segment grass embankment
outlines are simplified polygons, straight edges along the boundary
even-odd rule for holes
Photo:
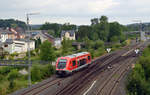
[[[137,62],[137,63],[128,78],[127,88],[128,94],[129,95],[150,95],[150,44],[144,51],[142,55]]]

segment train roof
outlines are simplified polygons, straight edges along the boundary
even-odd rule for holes
[[[81,56],[85,54],[90,54],[87,52],[83,52],[79,53],[66,56],[64,57],[68,57],[71,58]]]

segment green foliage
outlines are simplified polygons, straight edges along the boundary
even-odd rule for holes
[[[60,37],[61,29],[61,25],[56,23],[52,23],[46,22],[46,23],[42,25],[40,29],[43,30],[49,30],[48,34],[49,32],[51,34],[50,30],[53,30],[54,31],[54,35],[52,36],[56,37]]]
[[[41,81],[41,79],[44,79],[49,77],[53,74],[55,73],[55,69],[51,64],[43,65],[39,65],[37,64],[33,66],[31,70],[31,78],[33,82]]]
[[[55,68],[50,64],[47,65],[43,68],[42,68],[41,72],[42,70],[42,77],[44,80],[45,77],[49,77],[53,74],[55,73]]]
[[[95,52],[95,53],[94,57],[98,57],[102,55],[102,53],[103,55],[105,51],[104,48],[98,48]]]
[[[36,81],[40,81],[42,76],[40,71],[40,67],[35,65],[35,66],[32,67],[31,72],[31,80],[35,82]]]
[[[0,70],[0,74],[5,75],[6,75],[11,71],[12,67],[1,67]]]
[[[0,74],[0,82],[1,82],[5,79],[4,75]]]
[[[138,62],[130,75],[129,75],[127,87],[129,95],[149,95],[150,91],[150,85],[149,87],[150,83],[150,74],[149,76],[150,68],[150,53],[149,55],[150,51],[150,46],[147,46],[149,47],[145,49],[142,56],[140,58]]]
[[[92,34],[92,27],[88,26],[83,26],[85,25],[81,26],[80,26],[76,35],[77,35],[77,39],[80,40],[78,39],[82,40],[86,37],[90,38],[90,39],[94,38],[92,36],[93,32]]]
[[[68,54],[71,50],[71,53],[74,49],[72,46],[72,44],[73,40],[66,39],[65,36],[62,42],[62,53],[63,55]]]
[[[19,75],[20,75],[16,69],[15,69],[11,71],[8,76],[8,80],[10,81],[15,79],[19,77]]]
[[[97,40],[95,43],[94,48],[96,49],[100,48],[104,48],[104,42],[101,40]]]
[[[76,30],[76,25],[67,24],[63,24],[61,27],[61,30]]]
[[[41,60],[53,62],[51,61],[54,61],[56,57],[54,51],[54,50],[50,42],[46,40],[45,43],[44,41],[42,45],[41,43],[40,52],[40,56]]]
[[[10,80],[9,89],[12,90],[16,85],[17,84],[13,81],[15,80]]]
[[[0,19],[0,26],[1,28],[14,27],[12,28],[20,27],[24,29],[26,29],[26,27],[27,27],[25,22],[17,20],[11,19],[4,19],[6,20]]]

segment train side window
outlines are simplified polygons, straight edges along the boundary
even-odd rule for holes
[[[80,66],[82,66],[83,62],[84,61],[80,60]]]
[[[88,56],[88,60],[92,59],[90,57],[90,56]]]
[[[73,62],[72,60],[73,66],[76,66],[76,61],[74,60]]]
[[[86,59],[83,59],[83,61],[84,63],[82,64],[86,64]]]

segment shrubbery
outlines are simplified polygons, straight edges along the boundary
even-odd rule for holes
[[[37,64],[33,66],[31,72],[31,78],[33,82],[42,81],[40,80],[50,77],[53,73],[54,75],[55,71],[54,67],[50,64],[44,65],[45,66],[39,65],[37,65]]]
[[[129,95],[150,95],[150,73],[149,75],[150,71],[150,46],[147,46],[149,47],[145,49],[142,55],[139,59],[138,64],[136,64],[136,65],[132,72],[129,76],[128,81],[127,88]]]
[[[0,95],[5,95],[12,92],[17,90],[23,87],[27,87],[28,83],[28,75],[23,75],[19,73],[19,70],[22,70],[22,68],[12,67],[0,67],[0,84],[1,82],[0,87]],[[50,64],[43,65],[39,64],[36,64],[32,66],[31,69],[31,75],[32,83],[38,82],[49,77],[53,74],[55,73],[55,68]]]

